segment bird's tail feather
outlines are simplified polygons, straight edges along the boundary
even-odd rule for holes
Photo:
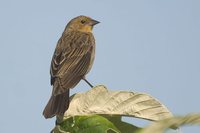
[[[64,115],[65,111],[68,109],[69,105],[69,90],[65,91],[67,92],[54,96],[55,95],[52,95],[45,108],[43,112],[44,117],[47,118],[51,118],[55,116],[56,115],[60,115],[60,116]]]

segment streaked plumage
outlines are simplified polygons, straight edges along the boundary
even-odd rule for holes
[[[43,114],[45,118],[50,118],[56,115],[63,115],[69,105],[69,89],[74,87],[79,83],[81,79],[85,78],[85,76],[90,70],[92,66],[94,60],[95,52],[95,41],[92,33],[92,29],[95,24],[99,23],[99,22],[88,17],[84,16],[80,16],[71,20],[67,25],[61,37],[58,42],[52,59],[50,72],[51,76],[51,85],[53,85],[53,88],[52,95],[47,105],[44,110]]]

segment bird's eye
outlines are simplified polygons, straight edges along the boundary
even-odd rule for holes
[[[81,20],[81,22],[83,25],[86,21],[85,20]]]

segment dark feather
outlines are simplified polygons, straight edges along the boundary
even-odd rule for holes
[[[53,94],[51,97],[43,112],[44,117],[47,118],[51,118],[55,116],[56,115],[58,115],[63,116],[66,110],[67,107],[68,109],[69,103],[69,90],[65,91],[67,92],[54,96]]]
[[[63,115],[66,110],[68,109],[69,103],[69,89],[75,87],[84,77],[90,70],[93,63],[95,51],[95,42],[92,33],[87,33],[75,31],[65,33],[65,31],[62,36],[59,40],[58,42],[52,59],[50,72],[51,76],[51,85],[53,85],[53,90],[52,95],[47,105],[44,110],[43,114],[46,118],[50,118],[56,115]]]
[[[51,67],[52,84],[58,80],[59,80],[59,82],[57,81],[58,86],[54,86],[53,90],[53,95],[61,94],[65,90],[72,88],[86,75],[90,68],[90,66],[93,62],[94,52],[94,44],[95,44],[93,36],[91,33],[87,33],[79,32],[75,31],[77,32],[71,32],[63,35],[59,41],[55,50],[51,65]]]

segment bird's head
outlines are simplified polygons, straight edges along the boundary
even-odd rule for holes
[[[66,29],[67,31],[70,30],[76,31],[87,32],[92,32],[92,30],[94,26],[95,25],[99,23],[101,23],[89,17],[85,16],[79,16],[75,18],[70,21],[67,25]]]

